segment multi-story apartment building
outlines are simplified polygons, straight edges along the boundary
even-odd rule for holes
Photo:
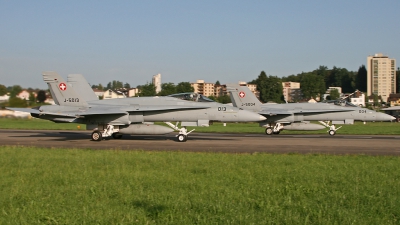
[[[197,80],[196,83],[191,83],[191,85],[194,89],[194,92],[201,94],[205,96],[216,96],[215,85],[214,83],[207,83],[203,81],[205,80]]]
[[[300,83],[298,82],[282,82],[283,92],[284,99],[289,102],[291,102],[293,100],[292,97],[293,96],[295,92],[300,90]]]
[[[371,56],[367,56],[367,95],[369,96],[373,94],[381,96],[383,101],[387,102],[390,94],[396,93],[396,59],[391,59],[387,56],[380,53]]]
[[[197,80],[196,83],[191,83],[191,85],[194,89],[194,92],[201,94],[205,96],[213,96],[217,97],[225,95],[229,95],[229,93],[227,93],[226,85],[220,85],[212,83],[207,83],[203,81],[205,80]],[[248,84],[245,82],[240,81],[239,84],[243,86],[248,86],[250,90],[258,96],[259,95],[256,89],[256,85],[254,84]]]

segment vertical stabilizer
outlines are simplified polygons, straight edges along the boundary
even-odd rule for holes
[[[243,109],[251,111],[257,112],[261,110],[261,106],[262,104],[247,86],[241,86],[237,84],[228,84],[227,86],[227,90],[230,94],[230,96],[233,106]]]
[[[56,73],[57,72],[47,71],[49,72],[43,72],[42,74],[43,76],[43,80],[47,83],[53,98],[56,104],[63,106],[87,106],[86,102],[82,96],[78,95],[72,87],[72,86],[65,82],[63,78]]]
[[[68,84],[72,86],[77,93],[78,90],[80,94],[84,99],[86,101],[95,101],[99,100],[99,99],[92,89],[87,81],[82,74],[69,74],[67,78],[67,80]]]

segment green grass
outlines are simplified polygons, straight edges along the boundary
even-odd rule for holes
[[[39,129],[58,130],[86,130],[86,125],[81,124],[59,123],[55,123],[50,121],[32,118],[33,119],[16,119],[0,118],[0,129]],[[400,134],[400,123],[392,122],[369,122],[365,124],[361,122],[357,122],[353,125],[342,125],[343,127],[338,130],[337,134],[348,134],[371,135],[396,135]],[[195,129],[195,132],[207,132],[230,133],[264,133],[265,128],[259,127],[258,123],[228,123],[224,127],[222,123],[215,123],[207,127],[188,127],[188,130]],[[316,131],[293,131],[283,130],[280,134],[327,134],[328,128]],[[160,125],[166,125],[162,123],[156,123]],[[342,126],[340,124],[336,127]]]
[[[0,118],[0,129],[16,129],[37,130],[84,130],[86,129],[86,125],[82,124],[70,123],[56,123],[46,120],[45,120],[34,118],[27,119],[23,118]]]
[[[279,154],[229,154],[165,152],[121,151],[115,150],[105,151],[66,149],[45,149],[29,147],[17,147],[1,146],[0,151],[0,224],[400,224],[400,157],[392,157],[315,155]]]

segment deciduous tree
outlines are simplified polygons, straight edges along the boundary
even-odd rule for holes
[[[10,93],[10,98],[16,97],[22,90],[22,87],[19,85],[16,85],[12,86]]]
[[[0,85],[0,96],[6,95],[7,94],[7,90],[6,86],[5,86],[1,84]]]
[[[263,71],[262,71],[256,80],[252,81],[257,85],[257,90],[259,91],[260,95],[260,101],[265,102],[271,101],[279,103],[284,102],[283,98],[283,94],[282,81],[281,79],[275,76],[267,76],[265,72]]]
[[[146,83],[148,84],[142,85],[139,87],[140,91],[139,96],[155,96],[156,94],[156,89],[155,85],[151,83]]]
[[[194,91],[194,89],[189,82],[180,82],[176,87],[176,93],[192,92]]]
[[[308,74],[303,74],[301,82],[301,88],[303,95],[306,99],[315,98],[321,96],[325,91],[326,90],[323,78],[313,73],[306,73]]]
[[[46,93],[44,90],[40,90],[37,92],[37,96],[36,98],[39,103],[44,103],[47,98]]]
[[[161,91],[157,94],[160,96],[165,96],[177,93],[176,91],[176,87],[175,84],[170,82],[171,83],[162,83],[161,86]]]
[[[336,100],[340,98],[340,94],[338,90],[337,89],[333,89],[330,91],[330,95],[329,95],[331,100]]]

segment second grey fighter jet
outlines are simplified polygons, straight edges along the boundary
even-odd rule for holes
[[[233,105],[242,109],[250,110],[258,113],[268,118],[264,121],[260,122],[260,126],[265,127],[266,128],[265,133],[269,135],[274,134],[279,134],[280,131],[284,129],[293,130],[318,130],[324,128],[324,126],[329,128],[328,133],[331,135],[335,135],[336,131],[342,127],[335,128],[335,124],[352,124],[356,121],[393,121],[395,118],[389,115],[371,110],[347,104],[348,107],[325,103],[299,103],[277,104],[262,104],[250,90],[247,86],[242,86],[235,84],[230,84],[227,86]],[[318,121],[323,125],[309,123],[309,121]],[[329,121],[331,121],[331,126]]]
[[[78,93],[80,88],[85,89],[85,84],[74,82],[72,78],[69,83],[65,82],[56,72],[43,72],[43,79],[48,85],[52,95],[57,105],[45,105],[35,108],[30,109],[24,108],[8,108],[9,110],[28,112],[34,117],[59,122],[77,123],[86,124],[87,129],[94,129],[91,136],[92,140],[99,141],[104,137],[111,136],[115,138],[121,138],[122,134],[161,134],[173,131],[167,127],[146,123],[149,122],[165,122],[171,127],[180,132],[177,136],[178,142],[185,142],[189,133],[193,131],[188,132],[185,126],[208,126],[210,122],[214,121],[227,122],[245,122],[266,120],[266,118],[254,112],[243,110],[239,110],[238,108],[214,102],[196,102],[183,100],[172,97],[143,97],[100,100],[96,99],[89,91],[83,91],[85,97]],[[171,123],[169,122],[181,122],[181,128]],[[77,91],[72,87],[74,84]]]

